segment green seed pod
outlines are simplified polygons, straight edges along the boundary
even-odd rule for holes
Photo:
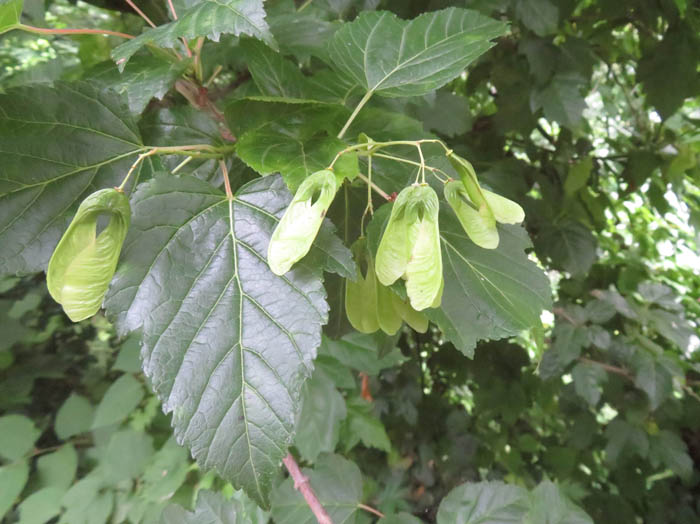
[[[122,245],[130,223],[130,208],[127,196],[114,189],[104,189],[91,194],[81,204],[74,218],[59,242],[50,259],[47,271],[47,286],[51,295],[63,308],[70,319],[75,322],[91,317],[100,309],[105,294],[115,271]],[[109,222],[99,235],[96,234],[97,220],[102,215],[109,216]]]
[[[428,307],[432,307],[438,297],[442,282],[442,262],[438,222],[439,202],[434,190],[426,185],[414,185],[402,190],[394,204],[389,221],[378,248],[376,262],[376,274],[382,284],[389,286],[399,278],[405,278],[407,294],[413,308],[419,311]]]
[[[491,210],[497,222],[507,224],[514,224],[522,222],[525,217],[524,211],[520,205],[507,198],[484,189],[481,189]]]
[[[459,175],[466,192],[469,197],[477,209],[488,208],[488,204],[485,196],[478,182],[475,170],[470,162],[454,153],[450,153],[448,157],[452,165]]]
[[[417,332],[424,333],[427,331],[429,323],[428,318],[421,312],[415,310],[409,303],[404,301],[397,295],[393,293],[394,308],[406,323]]]
[[[358,267],[358,276],[355,282],[346,279],[345,298],[345,308],[347,317],[353,328],[363,333],[372,333],[379,330],[377,288],[378,286],[372,262],[367,253],[365,239],[361,237],[353,244],[352,248]],[[363,276],[363,267],[367,268]]]
[[[498,246],[499,240],[499,235],[497,230],[495,217],[484,207],[480,210],[476,208],[475,204],[470,199],[462,183],[458,181],[451,181],[445,185],[444,190],[445,198],[457,216],[463,228],[471,240],[477,245],[486,249],[494,249]]]
[[[377,299],[377,312],[379,326],[386,334],[391,335],[395,334],[401,327],[402,323],[402,318],[396,307],[395,300],[399,297],[390,289],[380,284],[375,276]]]
[[[268,247],[268,264],[274,274],[282,275],[289,271],[292,266],[307,254],[320,228],[326,213],[331,204],[339,186],[336,176],[331,170],[323,170],[314,173],[303,181],[274,231]]]

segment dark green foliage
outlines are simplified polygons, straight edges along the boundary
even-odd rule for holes
[[[175,0],[176,18],[165,2],[138,2],[158,26],[151,28],[121,4],[96,0],[76,5],[0,0],[0,299],[0,521],[25,523],[314,523],[316,518],[280,462],[288,452],[296,457],[320,501],[336,523],[626,523],[681,524],[700,522],[700,289],[698,243],[700,220],[699,112],[700,8],[685,0],[613,2],[605,0],[406,1],[402,0]],[[440,300],[423,311],[431,323],[425,334],[404,325],[394,336],[354,332],[344,317],[344,286],[359,270],[349,248],[364,232],[369,255],[375,256],[396,195],[415,182],[426,182],[437,196],[444,285]],[[122,184],[131,207],[131,225],[101,314],[73,325],[50,298],[42,274],[60,238],[86,195]],[[282,276],[267,267],[268,243],[293,194],[308,176],[331,166],[340,183],[334,202],[313,223],[323,222],[308,254]],[[522,225],[498,225],[497,248],[476,246],[443,196],[443,179],[462,180],[447,158],[455,154],[471,161],[482,188],[517,202],[526,212]],[[58,34],[64,27],[106,29],[136,36]],[[405,302],[412,289],[399,277],[383,292]],[[46,34],[32,35],[23,24],[50,28]],[[103,215],[96,220],[98,234],[108,223]]]

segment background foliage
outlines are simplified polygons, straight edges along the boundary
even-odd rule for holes
[[[363,131],[376,140],[411,139],[436,135],[473,163],[486,185],[522,204],[534,249],[529,256],[546,270],[555,302],[542,327],[521,331],[546,303],[547,285],[532,269],[501,285],[522,302],[516,309],[526,320],[494,328],[475,313],[469,326],[456,325],[446,313],[431,312],[432,328],[424,335],[406,329],[394,337],[349,333],[338,302],[340,277],[329,275],[325,282],[332,308],[312,377],[302,386],[302,408],[292,448],[335,522],[371,522],[378,519],[359,505],[369,505],[386,515],[380,522],[605,522],[700,523],[700,404],[698,234],[700,219],[699,52],[700,8],[684,0],[609,2],[604,0],[398,1],[313,0],[302,8],[282,0],[265,2],[270,35],[233,25],[221,12],[211,15],[228,30],[203,47],[202,78],[218,73],[207,90],[220,109],[213,111],[173,88],[183,66],[147,53],[133,55],[120,75],[111,57],[126,58],[147,40],[175,47],[179,37],[219,36],[221,28],[197,26],[204,17],[184,16],[174,23],[160,1],[138,4],[161,28],[122,47],[119,37],[35,35],[14,31],[0,37],[0,84],[3,90],[21,86],[21,103],[0,103],[1,149],[25,131],[10,120],[28,106],[49,123],[32,145],[54,131],[68,96],[81,100],[82,111],[66,118],[109,135],[103,145],[116,160],[95,171],[99,186],[118,184],[140,145],[203,143],[226,148],[230,143],[219,125],[223,117],[239,140],[229,167],[236,189],[259,173],[280,173],[292,188],[307,174],[292,161],[302,155],[312,169],[325,167],[338,149],[335,134],[366,90],[377,93],[346,132],[350,138]],[[314,522],[309,509],[280,469],[266,479],[273,488],[268,513],[214,472],[205,473],[174,440],[171,422],[141,371],[138,335],[123,336],[132,314],[150,306],[118,291],[132,288],[134,273],[119,273],[106,304],[127,303],[116,329],[103,315],[72,325],[48,295],[41,276],[15,277],[13,273],[41,270],[44,245],[16,254],[6,234],[17,209],[0,200],[1,269],[11,275],[0,281],[0,513],[7,522],[268,522]],[[510,24],[508,32],[466,72],[439,89],[429,82],[421,93],[359,75],[359,88],[330,75],[324,62],[343,63],[343,50],[329,43],[354,29],[347,24],[358,15],[372,21],[375,9],[389,10],[406,19],[450,6],[467,7]],[[99,27],[138,35],[144,23],[124,5],[107,0],[79,4],[24,2],[23,23],[46,27]],[[530,267],[522,252],[527,240],[514,229],[497,254],[443,244],[446,268],[460,280],[466,273],[455,253],[468,253],[491,269]],[[185,170],[201,180],[180,177],[178,191],[194,193],[222,183],[214,160],[194,159]],[[347,216],[340,197],[329,214],[341,236],[355,236],[365,188],[354,185],[347,194],[359,216]],[[42,206],[49,218],[32,234],[51,235],[52,209],[69,207],[81,191],[52,192]],[[396,173],[376,159],[376,182],[387,191],[398,191],[414,170]],[[161,157],[147,160],[138,175],[143,182],[155,171],[172,170],[183,158]],[[185,227],[152,205],[152,215],[131,226],[146,231],[156,223]],[[44,164],[21,164],[31,183],[42,184],[53,176]],[[157,177],[140,187],[135,201],[158,198],[162,179]],[[315,254],[320,265],[340,275],[349,271],[342,259]],[[12,163],[0,166],[0,196],[13,190]],[[178,11],[213,9],[212,2],[174,2]],[[54,154],[61,155],[81,140],[67,133]],[[323,102],[328,106],[302,104],[268,105],[279,98]],[[124,256],[150,256],[147,248],[127,243]],[[238,33],[276,42],[281,54]],[[77,90],[51,81],[90,80]],[[155,331],[157,324],[143,326],[146,346]],[[211,194],[191,206],[218,205]],[[377,218],[367,233],[378,243]],[[277,177],[262,178],[262,184],[282,184]],[[270,158],[260,152],[272,147],[280,153]]]

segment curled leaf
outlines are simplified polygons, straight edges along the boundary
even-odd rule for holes
[[[76,322],[94,315],[100,308],[105,294],[115,271],[122,245],[130,223],[130,209],[128,198],[122,193],[114,189],[104,189],[91,194],[81,204],[74,218],[59,242],[50,259],[47,271],[47,286],[51,295],[63,308],[70,319]],[[105,228],[97,236],[97,223],[100,216],[109,216],[109,221]]]
[[[289,271],[293,265],[307,254],[320,228],[326,213],[332,202],[338,188],[338,182],[335,174],[329,170],[324,170],[313,173],[303,181],[274,231],[268,247],[268,263],[271,270],[278,275],[282,275]]]
[[[442,263],[438,222],[439,202],[434,190],[426,185],[413,185],[401,191],[393,207],[389,221],[378,248],[376,262],[376,273],[380,283],[389,286],[399,278],[406,278],[406,290],[412,307],[419,311],[428,307],[434,307],[442,286]]]

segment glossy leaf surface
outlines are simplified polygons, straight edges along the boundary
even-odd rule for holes
[[[293,438],[301,388],[310,371],[328,311],[319,266],[299,264],[282,278],[271,272],[266,261],[268,243],[277,222],[289,202],[289,194],[280,177],[267,177],[245,185],[230,202],[220,191],[197,179],[163,176],[141,186],[134,196],[132,234],[127,238],[121,267],[116,276],[105,305],[121,332],[143,329],[142,366],[167,412],[172,412],[175,437],[189,448],[202,467],[215,469],[265,507],[281,459]]]
[[[362,12],[359,17],[336,32],[329,46],[329,64],[369,92],[387,96],[413,96],[427,93],[443,85],[457,76],[472,62],[492,46],[490,40],[504,34],[506,25],[469,10],[453,8],[423,14],[410,21],[401,20],[390,12]]]

